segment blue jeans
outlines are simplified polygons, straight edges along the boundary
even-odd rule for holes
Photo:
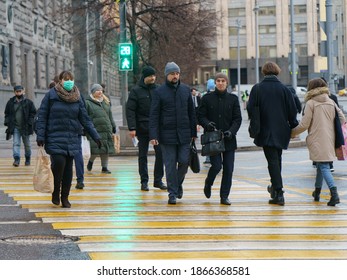
[[[316,162],[317,170],[315,183],[315,187],[318,188],[322,188],[323,180],[324,179],[329,188],[329,189],[335,186],[334,179],[331,172],[329,162]]]
[[[24,145],[25,157],[26,159],[31,157],[31,151],[30,136],[28,135],[21,135],[20,130],[19,131],[16,127],[14,130],[13,137],[13,158],[16,160],[20,160],[20,155],[21,139],[21,137]]]
[[[166,177],[169,195],[169,197],[177,197],[178,193],[178,187],[182,185],[186,174],[188,170],[190,149],[190,143],[186,144],[182,144],[172,145],[160,144],[164,163],[165,167]]]
[[[220,189],[220,198],[225,199],[229,196],[232,183],[232,177],[234,168],[235,150],[230,150],[215,156],[210,156],[211,167],[208,172],[208,175],[206,179],[206,185],[212,186],[217,175],[223,167],[223,171]]]

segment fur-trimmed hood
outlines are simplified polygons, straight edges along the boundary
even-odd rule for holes
[[[307,92],[305,96],[305,102],[307,102],[309,100],[315,98],[316,99],[314,100],[320,101],[320,98],[323,103],[327,98],[328,98],[330,94],[329,89],[328,87],[317,87],[319,88],[315,88]],[[320,96],[322,97],[316,98],[314,97]]]

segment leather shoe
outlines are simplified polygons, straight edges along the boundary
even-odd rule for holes
[[[162,182],[158,182],[160,183],[154,183],[153,186],[154,188],[158,188],[162,190],[167,190],[168,189],[166,185]]]
[[[209,186],[206,182],[206,181],[205,179],[204,193],[206,197],[206,198],[210,198],[211,196],[211,186]]]
[[[183,188],[181,184],[178,188],[178,193],[177,198],[180,199],[183,197]]]
[[[174,196],[170,196],[168,202],[168,204],[172,204],[172,205],[176,204],[176,198]]]
[[[141,190],[144,191],[149,191],[148,184],[146,183],[141,183]]]
[[[231,203],[229,199],[227,198],[221,198],[221,199],[220,203],[224,205],[231,205]]]

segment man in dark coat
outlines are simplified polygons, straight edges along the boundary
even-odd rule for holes
[[[168,204],[176,204],[176,198],[182,198],[183,194],[183,189],[182,185],[189,165],[190,144],[193,138],[197,138],[196,119],[193,101],[191,97],[190,88],[186,85],[180,82],[180,69],[178,65],[172,61],[166,64],[165,70],[166,82],[155,90],[153,94],[150,113],[149,132],[149,136],[153,145],[161,145],[165,167],[169,196]]]
[[[5,113],[4,125],[8,127],[6,131],[8,135],[13,135],[13,157],[14,159],[13,166],[18,167],[20,163],[20,155],[21,137],[24,145],[25,155],[25,164],[26,166],[30,165],[31,157],[31,150],[30,137],[33,133],[33,126],[34,118],[36,113],[36,109],[33,102],[25,97],[24,88],[20,85],[14,86],[14,92],[15,96],[8,101],[6,105],[4,115]]]
[[[236,135],[241,125],[242,120],[240,106],[237,95],[227,93],[228,77],[223,73],[217,73],[215,76],[216,86],[215,91],[206,94],[202,97],[201,104],[198,111],[198,121],[203,126],[205,131],[222,130],[224,134],[225,152],[210,157],[211,166],[205,181],[204,192],[206,197],[210,199],[212,186],[217,175],[223,167],[223,172],[220,189],[220,203],[226,205],[232,204],[228,198],[230,192],[232,181],[232,176],[234,168],[235,151],[237,147],[236,139]]]
[[[136,86],[131,91],[126,106],[126,114],[129,132],[132,138],[137,137],[138,139],[138,147],[139,151],[138,156],[138,167],[141,180],[141,191],[149,191],[148,184],[149,177],[148,172],[148,158],[147,160],[149,145],[149,120],[150,106],[152,98],[152,93],[157,86],[155,83],[156,79],[156,75],[155,69],[149,66],[145,66],[142,71],[142,77]],[[159,145],[154,146],[155,153],[154,176],[154,180],[153,187],[158,188],[163,190],[167,190],[167,187],[163,184],[162,180],[164,173],[163,163],[161,150]]]
[[[249,101],[247,108],[250,119],[252,119],[253,108],[256,106],[256,99],[260,110],[260,132],[253,142],[258,146],[262,147],[268,163],[268,169],[271,180],[271,186],[268,187],[268,190],[271,194],[270,204],[284,205],[283,186],[281,173],[282,165],[282,150],[288,148],[291,133],[291,129],[297,126],[298,122],[296,118],[297,114],[297,109],[291,92],[277,77],[281,70],[277,64],[273,62],[267,62],[262,68],[262,72],[265,76],[263,81],[253,86],[250,95]]]

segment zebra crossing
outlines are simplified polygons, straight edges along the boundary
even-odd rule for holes
[[[268,204],[269,195],[261,182],[262,178],[251,181],[244,175],[240,176],[235,172],[230,199],[233,205],[227,206],[219,204],[219,185],[221,176],[217,177],[211,199],[206,199],[203,193],[203,185],[208,169],[203,166],[199,174],[188,173],[185,180],[183,198],[175,205],[167,205],[167,192],[155,189],[149,184],[150,192],[140,191],[137,169],[137,156],[110,157],[109,168],[113,174],[102,174],[100,163],[97,159],[92,171],[85,174],[85,190],[74,189],[75,177],[71,188],[70,201],[73,208],[67,209],[55,206],[51,202],[51,195],[35,192],[32,186],[32,177],[35,159],[31,166],[11,167],[11,158],[0,158],[0,190],[15,200],[17,204],[31,212],[44,223],[51,224],[53,228],[68,236],[75,236],[80,239],[76,242],[82,252],[87,252],[91,260],[133,260],[156,259],[176,260],[191,259],[237,259],[260,260],[275,259],[282,260],[305,259],[347,259],[347,208],[344,201],[337,207],[326,207],[327,192],[322,193],[322,202],[314,203],[310,195],[311,189],[286,186],[286,203],[284,207]],[[149,173],[153,172],[153,157],[149,157]],[[245,152],[240,157],[249,157]],[[342,196],[347,192],[341,190]]]

